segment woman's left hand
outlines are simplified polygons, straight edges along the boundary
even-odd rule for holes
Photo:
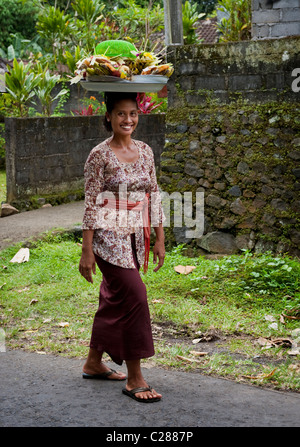
[[[153,271],[156,272],[161,268],[164,262],[165,254],[165,249],[164,242],[156,241],[153,250],[153,263],[156,264],[157,262],[157,256],[158,258],[158,264],[154,269]]]

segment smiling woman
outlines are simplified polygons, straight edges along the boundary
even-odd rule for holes
[[[92,274],[96,272],[96,263],[103,274],[100,288],[99,307],[94,319],[89,353],[83,368],[83,377],[93,379],[126,380],[125,375],[107,368],[102,361],[103,352],[108,353],[114,362],[120,365],[125,360],[128,372],[127,384],[123,391],[125,395],[142,402],[158,402],[162,397],[146,383],[141,371],[140,360],[154,355],[154,348],[146,289],[139,272],[140,265],[144,264],[144,272],[147,271],[150,246],[150,199],[152,221],[156,235],[156,240],[153,250],[153,262],[158,264],[153,271],[158,270],[164,263],[164,250],[163,216],[156,177],[153,150],[145,143],[132,139],[132,135],[138,124],[138,116],[137,93],[107,93],[105,97],[106,108],[105,121],[106,128],[113,133],[111,137],[98,145],[92,150],[85,165],[85,210],[82,227],[83,233],[82,253],[79,268],[81,274],[88,282],[93,282]]]

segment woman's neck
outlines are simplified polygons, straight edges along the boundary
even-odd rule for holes
[[[113,135],[113,137],[111,141],[111,145],[112,143],[114,147],[119,148],[128,148],[131,146],[132,142],[131,136],[130,135],[126,136]]]

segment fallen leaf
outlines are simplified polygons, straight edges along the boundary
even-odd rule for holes
[[[198,363],[202,363],[200,361],[195,359],[191,359],[178,355],[176,355],[177,358],[186,362],[190,363],[194,363],[194,362]]]
[[[28,262],[29,260],[29,249],[27,248],[21,248],[16,254],[10,261],[12,263],[19,263]]]
[[[191,341],[193,342],[191,343],[195,344],[199,343],[202,339],[203,338],[198,338]]]
[[[300,354],[300,349],[297,347],[294,348],[289,351],[287,351],[287,354],[290,355],[295,355],[295,356]]]
[[[68,327],[69,325],[69,323],[67,322],[62,322],[57,325],[60,327]]]
[[[265,315],[265,320],[267,321],[274,322],[277,320],[271,315]]]
[[[208,355],[208,352],[191,351],[190,351],[190,354],[197,356],[203,356]]]
[[[163,303],[164,301],[160,299],[155,299],[151,301],[154,303]]]
[[[184,274],[186,275],[192,272],[196,267],[197,266],[187,266],[177,265],[179,266],[175,266],[174,269],[177,273]]]
[[[249,376],[243,375],[242,377],[248,378],[251,379],[256,379],[261,380],[266,379],[272,377],[275,372],[278,369],[277,368],[273,369],[270,373],[266,374],[260,374],[257,376]]]
[[[38,303],[38,300],[36,299],[32,299],[30,303],[30,305],[32,305]]]
[[[0,287],[0,289],[6,285],[6,283],[3,283]]]
[[[29,287],[26,286],[24,289],[21,289],[17,291],[19,293],[30,290]]]
[[[43,320],[43,323],[47,323],[51,322],[51,318],[50,318]]]

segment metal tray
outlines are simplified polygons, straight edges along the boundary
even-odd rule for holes
[[[131,81],[121,79],[116,77],[108,76],[96,76],[90,77],[85,81],[81,81],[80,83],[83,88],[89,91],[118,92],[128,91],[129,92],[157,92],[161,90],[167,83],[169,78],[165,76],[157,75],[137,75],[133,76]]]

